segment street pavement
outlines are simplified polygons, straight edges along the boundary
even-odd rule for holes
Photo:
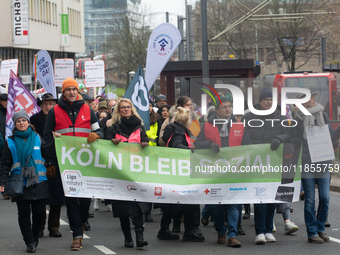
[[[329,220],[331,224],[331,228],[325,228],[331,239],[330,243],[318,244],[311,244],[307,242],[306,230],[303,217],[303,201],[293,203],[294,212],[291,215],[291,220],[299,226],[299,231],[291,235],[284,235],[284,224],[281,214],[275,213],[274,219],[277,229],[275,236],[278,242],[261,245],[255,245],[254,241],[255,237],[253,214],[250,219],[242,221],[246,235],[238,237],[242,244],[242,248],[232,248],[216,243],[217,235],[212,223],[207,226],[200,226],[206,240],[202,243],[187,243],[180,240],[172,241],[161,241],[156,238],[161,217],[159,209],[153,210],[152,215],[154,222],[146,224],[144,236],[149,243],[149,245],[140,249],[134,248],[126,248],[123,246],[124,240],[120,227],[118,218],[113,218],[112,212],[105,212],[105,206],[102,202],[99,210],[95,212],[95,217],[89,220],[92,228],[91,231],[87,231],[83,241],[83,248],[78,253],[95,255],[108,254],[146,254],[155,255],[186,254],[190,255],[205,254],[271,254],[340,254],[340,214],[338,213],[340,209],[340,193],[335,192],[331,192]],[[22,254],[26,253],[26,247],[23,241],[17,221],[17,211],[16,204],[8,200],[0,200],[0,208],[1,212],[0,221],[0,255],[15,254]],[[39,244],[36,254],[61,254],[65,255],[77,253],[76,251],[71,251],[69,248],[72,240],[72,236],[67,222],[66,209],[67,208],[63,207],[61,216],[62,224],[59,229],[63,236],[59,238],[48,237],[48,232],[45,228],[45,236],[39,240]],[[180,237],[182,238],[184,226],[182,222],[182,227]],[[134,230],[132,230],[134,242],[135,240]]]

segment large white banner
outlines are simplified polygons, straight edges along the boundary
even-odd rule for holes
[[[215,153],[212,149],[196,150],[192,153],[188,150],[172,148],[149,146],[143,149],[139,144],[122,143],[115,145],[110,141],[100,139],[93,143],[87,143],[86,138],[62,136],[54,140],[65,196],[72,197],[93,197],[107,199],[167,203],[200,204],[229,204],[294,202],[299,200],[301,173],[300,148],[296,149],[293,154],[287,155],[283,151],[292,144],[282,144],[276,151],[272,151],[269,144],[261,144],[220,148],[220,153]]]
[[[49,53],[45,50],[40,50],[37,54],[37,64],[35,60],[34,59],[33,66],[34,73],[37,66],[37,78],[42,85],[45,89],[47,93],[51,93],[56,99],[56,91],[54,83],[53,67],[51,59]]]
[[[85,85],[87,88],[94,87],[101,87],[105,86],[105,64],[103,60],[98,60],[94,61],[86,61],[85,64]]]
[[[146,67],[145,81],[149,90],[150,90],[157,78],[172,55],[181,41],[181,36],[179,30],[173,25],[169,23],[163,23],[156,27],[153,31],[150,37],[148,44]]]
[[[28,10],[29,12],[28,4],[28,0],[13,0],[13,31],[14,44],[17,45],[29,45],[29,19]]]
[[[62,82],[67,78],[69,77],[74,78],[74,60],[72,59],[55,59],[54,66],[54,78],[55,86],[60,87],[62,86]]]
[[[8,60],[4,60],[1,62],[0,79],[0,84],[8,84],[9,82],[10,74],[10,70],[12,70],[17,76],[18,64],[18,59],[10,59]]]

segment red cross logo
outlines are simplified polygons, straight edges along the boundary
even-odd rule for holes
[[[210,192],[207,188],[204,192],[206,195]]]

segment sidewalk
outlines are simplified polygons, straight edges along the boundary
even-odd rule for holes
[[[331,176],[331,178],[330,191],[339,192],[340,192],[340,173],[332,173]]]

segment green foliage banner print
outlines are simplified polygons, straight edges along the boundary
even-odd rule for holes
[[[166,203],[201,204],[217,204],[274,203],[298,201],[299,197],[301,175],[300,148],[292,149],[291,144],[283,144],[275,151],[270,150],[270,144],[263,144],[221,148],[220,152],[216,153],[211,149],[197,150],[193,153],[189,150],[148,146],[142,150],[141,145],[122,143],[116,146],[111,141],[103,140],[98,140],[92,143],[87,143],[86,138],[64,136],[55,139],[55,144],[65,196],[76,197],[91,197],[107,199]]]

